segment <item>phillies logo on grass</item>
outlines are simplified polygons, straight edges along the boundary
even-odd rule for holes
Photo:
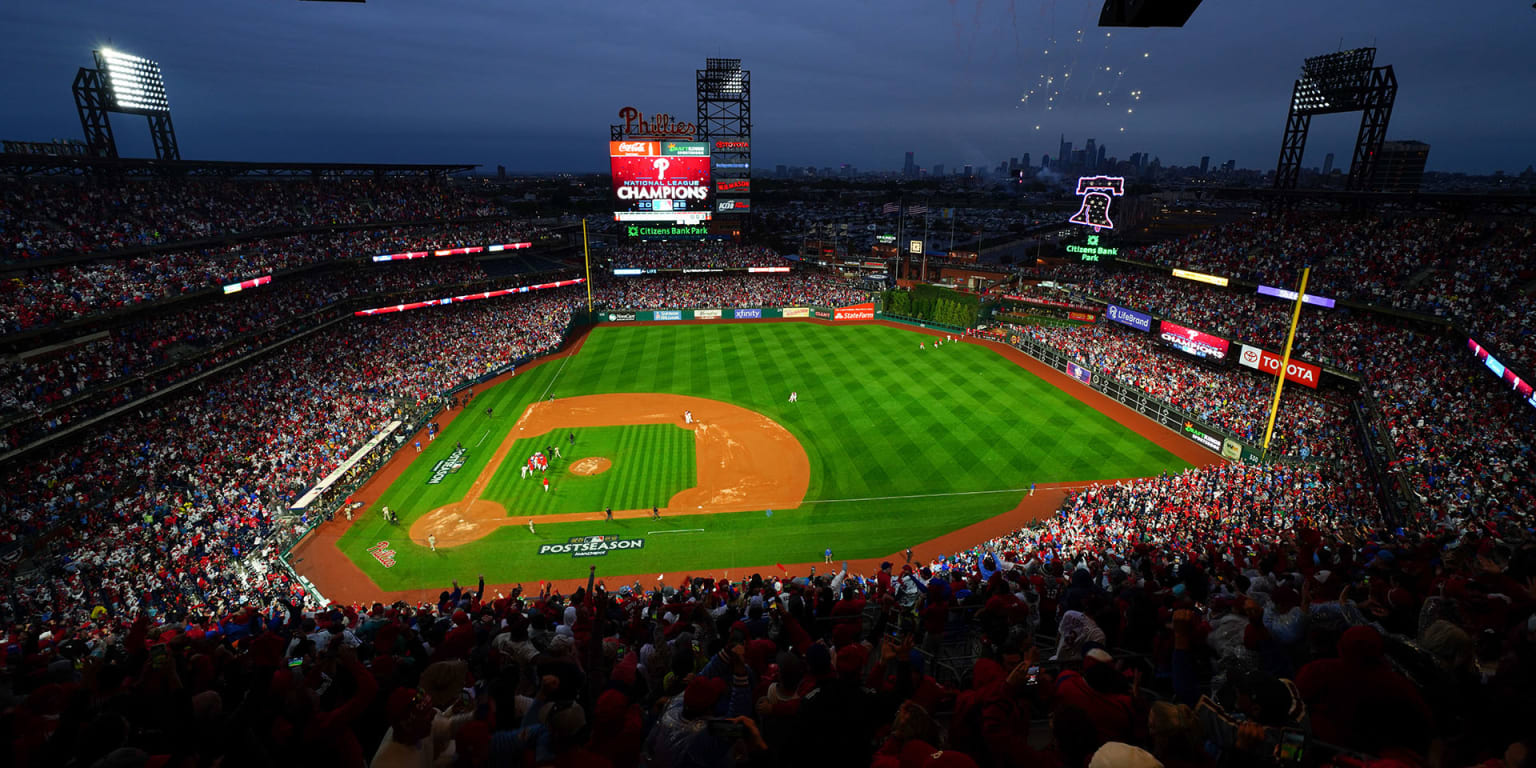
[[[385,568],[392,568],[395,564],[395,551],[388,549],[389,543],[386,541],[381,541],[365,550],[370,554]]]

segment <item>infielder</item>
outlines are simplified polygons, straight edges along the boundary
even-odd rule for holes
[[[543,488],[544,492],[548,492],[550,488],[550,482],[547,476],[543,480]]]
[[[558,459],[562,457],[559,446],[555,445],[553,448],[554,457]]]
[[[520,466],[520,470],[522,479],[526,479],[528,475],[528,467],[526,463]]]
[[[685,418],[685,424],[692,424],[693,420],[691,410],[685,410],[684,416]]]
[[[436,539],[435,533],[429,533],[427,538],[429,545],[430,551],[435,553],[435,549]]]
[[[529,518],[528,523],[528,528],[531,534],[535,534],[535,526],[533,518]]]

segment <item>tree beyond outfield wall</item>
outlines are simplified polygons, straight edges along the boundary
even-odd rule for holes
[[[883,292],[883,305],[885,314],[960,328],[974,327],[978,318],[980,302],[979,296],[939,286],[919,285],[910,290],[894,290]]]

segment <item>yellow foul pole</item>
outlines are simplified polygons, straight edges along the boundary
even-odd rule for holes
[[[587,224],[584,216],[582,223],[583,235],[583,245],[585,266],[588,312],[590,313],[593,307],[591,274],[590,269],[590,255],[588,247]]]
[[[1265,435],[1263,447],[1263,454],[1266,459],[1269,448],[1285,381],[1285,373],[1288,369],[1295,333],[1303,303],[1309,275],[1310,267],[1306,267],[1303,271],[1282,359]]]

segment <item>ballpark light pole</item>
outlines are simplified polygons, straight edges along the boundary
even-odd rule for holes
[[[1288,370],[1295,333],[1304,299],[1310,270],[1309,266],[1304,268],[1284,351],[1277,377],[1277,383],[1265,435],[1263,447],[1263,458],[1266,460],[1277,415],[1286,374]]]
[[[590,267],[590,256],[588,243],[587,224],[585,216],[583,216],[582,221],[584,258],[587,295],[588,313],[591,314],[593,308],[592,287]]]

